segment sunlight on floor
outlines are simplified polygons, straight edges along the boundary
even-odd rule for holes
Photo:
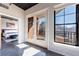
[[[24,51],[23,56],[32,56],[40,52],[40,50],[38,50],[32,47],[29,48],[25,50]]]
[[[29,47],[29,45],[24,44],[15,45],[21,49],[24,48]]]

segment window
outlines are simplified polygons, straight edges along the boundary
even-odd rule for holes
[[[56,17],[56,24],[64,24],[64,19],[63,21],[64,17],[62,16],[58,17]]]
[[[76,39],[76,6],[75,5],[72,5],[68,6],[60,10],[55,12],[55,42],[63,43],[71,45],[76,45],[77,44]]]

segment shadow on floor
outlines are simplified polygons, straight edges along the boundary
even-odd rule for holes
[[[0,52],[1,54],[1,56],[63,56],[63,55],[53,52],[50,51],[45,48],[39,46],[29,43],[16,44],[18,43],[16,42],[9,42],[11,43],[7,43],[3,44],[3,46]]]

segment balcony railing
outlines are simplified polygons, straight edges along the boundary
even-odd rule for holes
[[[76,44],[76,32],[70,32],[66,31],[65,33],[61,31],[56,31],[56,41],[60,41],[60,42],[69,44],[74,45]]]

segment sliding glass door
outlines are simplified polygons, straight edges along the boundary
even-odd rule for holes
[[[29,17],[31,18],[28,18],[28,37],[29,39],[33,39],[33,33],[34,35],[33,31],[34,33],[33,28],[33,20],[34,22],[33,17]]]
[[[47,21],[46,16],[42,15],[38,16],[37,15],[36,27],[37,40],[45,40],[46,32],[46,25]]]

